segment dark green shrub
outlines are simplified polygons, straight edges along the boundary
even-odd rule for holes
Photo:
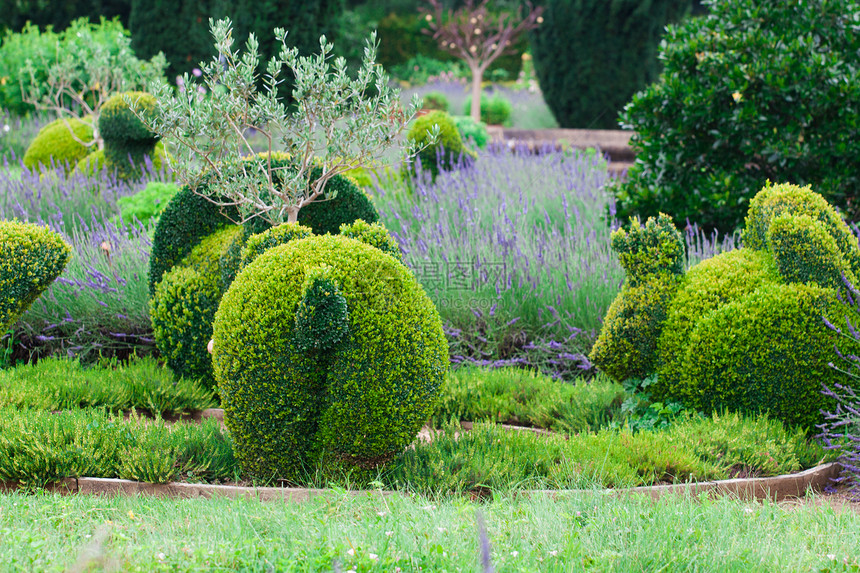
[[[500,94],[494,94],[489,96],[483,93],[481,95],[480,112],[481,122],[490,125],[510,125],[510,118],[513,110],[513,106],[509,100]],[[471,96],[468,96],[465,101],[463,111],[463,115],[469,115],[471,107]]]
[[[155,288],[150,304],[150,312],[155,340],[160,354],[176,376],[195,380],[210,388],[214,386],[211,361],[207,346],[212,337],[212,326],[217,308],[223,293],[221,280],[222,272],[221,265],[226,253],[237,236],[241,236],[241,227],[230,226],[212,234],[204,239],[185,257],[164,275]]]
[[[180,188],[175,184],[167,182],[158,182],[154,181],[148,183],[145,188],[134,195],[123,197],[117,200],[121,218],[125,225],[131,225],[136,221],[146,224],[151,220],[157,221],[159,216],[165,209],[169,202]]]
[[[368,244],[393,257],[399,262],[403,262],[400,248],[397,242],[383,225],[378,223],[368,223],[360,219],[351,224],[343,224],[340,228],[340,235],[355,239],[364,243]]]
[[[690,0],[548,0],[540,4],[544,6],[543,23],[528,35],[536,73],[547,104],[561,127],[578,128],[618,129],[618,114],[632,95],[657,78],[659,73],[658,46],[666,25],[679,19],[689,11]],[[664,208],[641,214],[656,216],[659,210],[675,215],[674,211]],[[639,213],[634,210],[623,216]]]
[[[73,119],[58,119],[44,126],[26,150],[23,160],[25,166],[31,170],[42,170],[46,167],[50,168],[53,164],[59,167],[63,167],[68,171],[72,170],[80,160],[87,156],[94,149],[84,144],[91,142],[93,138],[93,128],[90,122]]]
[[[150,293],[154,294],[156,285],[161,279],[162,275],[188,254],[202,239],[230,223],[229,217],[235,220],[239,217],[235,209],[227,210],[226,217],[219,208],[205,198],[194,193],[184,185],[170,201],[161,215],[153,237],[150,261],[149,282]]]
[[[472,142],[478,149],[485,149],[489,141],[489,135],[486,126],[483,122],[475,122],[469,115],[463,116],[453,116],[452,119],[454,122],[463,142],[468,145]]]
[[[347,177],[341,176],[336,176],[327,182],[325,191],[326,196],[335,195],[333,199],[327,199],[323,201],[316,201],[302,207],[298,215],[298,223],[309,228],[316,234],[338,234],[342,224],[348,224],[360,219],[372,224],[379,220],[379,213],[366,193]],[[318,177],[320,171],[318,167],[311,171],[311,179]]]
[[[262,62],[266,61],[282,48],[272,33],[273,25],[289,30],[287,41],[289,47],[297,47],[303,56],[319,52],[319,37],[323,35],[337,46],[338,17],[343,10],[343,0],[311,0],[303,2],[285,2],[274,0],[198,0],[174,3],[157,0],[132,0],[129,21],[135,52],[148,58],[162,51],[171,65],[168,70],[169,78],[184,73],[189,73],[203,61],[209,62],[215,55],[209,28],[209,19],[230,18],[234,25],[234,38],[237,46],[244,45],[250,33],[254,33],[259,43]],[[264,64],[259,71],[264,71]]]
[[[615,191],[619,215],[668,213],[677,221],[688,220],[729,233],[742,224],[749,203],[765,180],[810,184],[827,200],[856,218],[860,171],[855,166],[860,151],[860,106],[860,40],[851,17],[857,6],[849,0],[797,2],[762,2],[758,0],[726,0],[709,4],[711,14],[669,27],[660,53],[664,69],[659,79],[632,99],[621,118],[625,126],[636,131],[631,141],[638,159]],[[553,95],[546,91],[551,106]]]
[[[407,138],[422,147],[418,154],[423,171],[431,173],[434,180],[440,170],[453,170],[462,159],[471,158],[468,150],[464,147],[458,131],[450,115],[441,111],[434,111],[416,119],[408,131]],[[430,131],[434,125],[439,125],[439,137],[434,145],[424,145],[429,137]]]
[[[92,176],[107,168],[111,169],[114,164],[107,161],[104,149],[90,153],[78,162],[74,169],[74,171],[83,173]],[[144,154],[150,159],[153,171],[159,172],[167,168],[168,162],[164,148],[163,143],[159,141],[155,146],[151,154]],[[141,158],[141,163],[135,163],[135,169],[127,173],[128,177],[133,179],[139,176],[139,171],[145,167],[145,158]],[[125,165],[129,166],[128,161]]]
[[[342,466],[370,469],[390,459],[409,444],[432,411],[447,367],[447,347],[438,312],[407,267],[375,248],[346,237],[326,235],[292,241],[266,251],[240,272],[220,303],[215,322],[213,362],[225,410],[225,421],[237,445],[236,450],[245,471],[258,477],[277,477],[296,482],[308,468]],[[318,323],[341,315],[332,302],[333,314],[317,318],[309,307],[313,297],[326,299],[325,291],[310,293],[308,287],[321,286],[315,279],[323,279],[337,285],[339,292],[328,291],[331,298],[342,297],[346,302],[347,329],[331,348],[302,350],[305,337],[298,332],[298,324]],[[297,310],[303,300],[305,310],[297,321]]]
[[[46,227],[15,221],[0,221],[0,332],[4,332],[14,323],[63,271],[71,255],[71,248],[59,234]]]

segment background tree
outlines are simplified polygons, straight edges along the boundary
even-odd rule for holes
[[[348,76],[344,58],[331,59],[333,46],[321,37],[319,55],[300,57],[297,48],[286,45],[286,30],[275,29],[275,36],[282,46],[279,54],[268,61],[262,89],[258,89],[259,44],[253,34],[249,37],[244,55],[233,49],[233,30],[231,20],[210,21],[218,56],[202,66],[202,87],[188,73],[184,77],[184,89],[177,93],[165,81],[151,88],[159,101],[154,114],[148,115],[134,108],[139,118],[168,145],[175,174],[193,191],[222,207],[238,207],[242,223],[258,217],[272,225],[297,221],[299,209],[312,202],[334,197],[326,191],[326,183],[333,177],[382,157],[420,107],[420,101],[415,97],[408,112],[404,112],[397,91],[389,87],[386,73],[375,62],[375,34],[370,37],[362,67],[354,80]],[[294,76],[293,103],[290,112],[278,92],[284,69]],[[264,139],[267,152],[257,155],[248,138],[252,131]],[[286,152],[292,163],[286,167],[274,167],[274,151]]]
[[[535,70],[547,104],[561,127],[582,128],[618,129],[618,114],[633,95],[658,77],[661,68],[657,57],[661,38],[667,24],[678,21],[691,10],[692,0],[544,0],[543,25],[529,34]]]
[[[482,0],[476,7],[473,0],[467,0],[464,6],[454,11],[450,10],[446,12],[439,0],[428,0],[430,10],[424,7],[420,9],[430,27],[426,32],[431,34],[441,48],[463,59],[468,66],[472,75],[471,104],[470,116],[476,121],[480,121],[480,100],[483,75],[490,64],[503,54],[511,51],[512,43],[524,32],[538,27],[542,21],[543,7],[533,7],[530,2],[526,2],[528,11],[524,18],[520,9],[514,16],[511,12],[505,12],[495,15],[490,14],[487,7],[489,0]]]

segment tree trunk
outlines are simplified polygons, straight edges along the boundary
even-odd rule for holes
[[[290,207],[287,212],[288,216],[287,223],[297,223],[298,215],[300,208],[296,207]]]
[[[475,123],[481,121],[480,112],[480,102],[482,90],[482,81],[483,69],[479,66],[471,66],[472,80],[472,88],[470,114]]]

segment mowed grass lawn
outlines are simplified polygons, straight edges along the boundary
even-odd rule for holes
[[[0,495],[0,571],[388,571],[483,571],[478,519],[484,519],[494,571],[853,571],[860,569],[860,516],[855,510],[810,502],[792,506],[719,498],[674,496],[655,501],[640,496],[619,498],[601,493],[565,494],[554,500],[540,496],[529,498],[505,492],[482,504],[462,497],[434,500],[416,496],[354,497],[335,491],[323,499],[294,503],[220,499],[164,500],[136,497],[104,498],[12,493]]]

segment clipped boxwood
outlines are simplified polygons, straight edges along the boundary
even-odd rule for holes
[[[405,449],[431,414],[447,368],[447,346],[438,312],[408,268],[372,246],[341,236],[327,235],[295,240],[266,251],[241,271],[223,298],[215,319],[213,362],[225,411],[225,421],[236,443],[236,452],[245,471],[254,476],[299,481],[304,472],[329,465],[371,469]],[[324,327],[339,332],[322,347],[308,345],[307,331]]]
[[[360,219],[350,224],[343,224],[340,228],[340,234],[347,237],[356,239],[368,244],[393,257],[399,262],[403,262],[400,247],[396,241],[382,224],[376,223],[369,223]]]
[[[71,255],[71,248],[58,233],[37,225],[15,221],[0,221],[0,332],[6,332],[15,322],[63,271]]]
[[[91,176],[96,174],[105,169],[115,169],[115,163],[111,162],[106,159],[105,150],[101,149],[93,152],[78,161],[74,169],[74,171],[86,174]],[[164,148],[163,143],[159,141],[153,149],[151,154],[147,153],[144,155],[149,158],[152,164],[153,171],[158,172],[162,171],[168,164],[166,152]],[[142,155],[139,160],[141,163],[135,162],[134,170],[130,170],[128,162],[124,162],[126,167],[125,171],[120,172],[117,168],[117,175],[121,177],[130,178],[134,178],[139,175],[139,171],[145,167],[146,161]]]
[[[845,324],[844,312],[836,302],[842,277],[855,278],[860,268],[853,263],[860,254],[857,240],[847,240],[850,230],[821,197],[804,187],[768,184],[753,200],[747,217],[746,246],[699,263],[684,274],[676,293],[666,303],[663,322],[653,326],[655,295],[633,298],[634,288],[626,285],[613,304],[592,355],[597,366],[621,382],[626,376],[642,378],[626,366],[644,364],[649,374],[657,372],[657,380],[647,388],[656,401],[682,401],[689,408],[711,412],[727,409],[751,413],[764,411],[786,423],[813,429],[826,405],[820,391],[822,383],[830,387],[849,381],[844,373],[829,366],[838,333],[826,328],[825,318],[836,324]],[[634,257],[616,245],[617,232],[612,241],[628,274],[628,283],[658,280],[665,276],[666,263],[676,257],[662,244],[640,241],[646,248],[637,250]],[[623,354],[634,342],[648,350],[653,349],[654,338],[637,338],[644,331],[656,336],[656,354],[650,363]],[[619,333],[617,308],[624,308],[623,318],[631,325],[648,324],[650,329]]]
[[[482,123],[490,125],[499,125],[506,126],[510,125],[510,120],[513,109],[512,102],[500,94],[496,93],[492,95],[482,93],[480,100],[480,119]],[[469,115],[471,108],[471,96],[468,96],[464,102],[463,111],[463,115]]]
[[[104,163],[109,169],[116,170],[119,177],[123,179],[130,179],[137,175],[145,163],[144,157],[148,156],[152,159],[154,167],[159,168],[163,158],[158,157],[155,147],[159,137],[148,129],[131,111],[125,101],[126,96],[144,113],[153,113],[157,103],[155,97],[145,92],[125,92],[113,95],[101,106],[99,120],[99,129],[104,141]],[[99,159],[94,158],[90,163],[95,165]]]
[[[770,416],[786,424],[812,428],[821,420],[821,410],[832,410],[833,402],[821,392],[821,383],[844,378],[828,365],[832,359],[827,350],[833,348],[839,335],[825,326],[821,316],[837,317],[841,311],[833,290],[810,284],[767,284],[742,299],[736,300],[701,318],[694,328],[686,345],[684,365],[686,374],[673,389],[673,396],[681,399],[688,408],[710,412],[727,408],[732,411],[749,412],[767,411]]]
[[[160,280],[150,301],[150,312],[154,336],[159,352],[175,375],[200,381],[204,385],[211,388],[214,384],[211,362],[206,346],[212,337],[212,326],[216,309],[223,293],[221,279],[223,262],[227,259],[226,254],[237,237],[241,235],[241,228],[237,226],[223,228],[204,239],[185,257]]]
[[[179,189],[178,185],[168,182],[151,181],[147,184],[145,188],[131,196],[122,197],[117,200],[121,218],[125,225],[132,225],[136,220],[146,225],[151,219],[157,221],[159,216]]]
[[[433,111],[416,119],[408,131],[407,138],[421,148],[418,154],[422,170],[431,174],[434,180],[440,170],[453,170],[462,159],[473,158],[474,154],[465,148],[457,128],[450,115],[442,111]],[[439,136],[434,145],[426,145],[431,131],[434,125],[439,125]],[[414,165],[409,167],[414,170]]]
[[[51,167],[52,163],[58,167],[62,167],[67,171],[73,169],[79,161],[88,155],[92,149],[84,144],[93,141],[93,129],[92,122],[71,118],[69,119],[58,119],[42,127],[27,149],[23,158],[24,166],[31,170],[41,170]]]
[[[489,141],[489,135],[486,125],[482,122],[477,122],[466,114],[465,116],[454,116],[452,117],[462,141],[467,145],[472,144],[479,149],[485,149]]]

